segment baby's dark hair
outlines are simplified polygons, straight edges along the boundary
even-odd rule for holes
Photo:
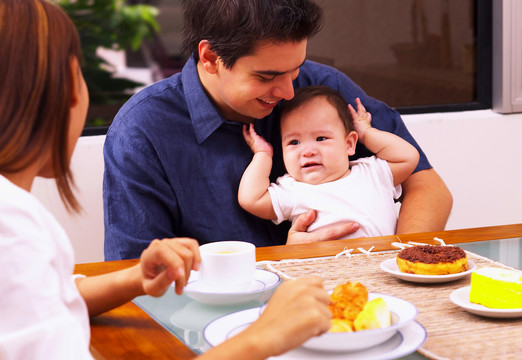
[[[353,123],[353,119],[348,109],[348,105],[341,93],[327,86],[308,86],[300,88],[295,91],[295,95],[291,100],[282,102],[281,109],[281,119],[283,119],[287,114],[313,99],[319,97],[323,97],[336,109],[339,116],[342,121],[347,133],[355,130]]]

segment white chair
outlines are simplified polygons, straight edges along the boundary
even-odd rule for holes
[[[71,167],[77,188],[75,194],[83,210],[79,213],[69,213],[63,204],[56,187],[54,180],[50,179],[36,178],[31,191],[57,219],[64,228],[70,238],[75,254],[75,263],[99,262],[104,260],[104,233],[103,210],[102,187],[104,166],[103,153],[103,147],[105,136],[89,136],[80,138],[74,152],[71,162]]]

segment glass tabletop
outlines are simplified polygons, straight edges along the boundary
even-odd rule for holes
[[[260,301],[253,301],[244,304],[231,306],[216,306],[201,304],[185,295],[177,296],[172,286],[162,297],[157,298],[149,296],[142,296],[135,299],[134,303],[138,306],[195,352],[199,354],[208,350],[210,346],[205,341],[203,335],[204,328],[215,319],[234,312],[263,305]],[[454,244],[464,249],[518,269],[522,269],[522,238],[507,239],[476,242],[460,244]],[[412,360],[417,359],[425,359],[427,358],[416,352],[400,359]]]

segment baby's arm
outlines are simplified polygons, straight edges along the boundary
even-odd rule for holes
[[[254,153],[252,160],[243,175],[239,186],[238,197],[239,203],[243,209],[261,218],[275,220],[277,217],[273,209],[271,198],[268,189],[270,183],[269,176],[271,171],[273,151],[272,146],[263,138],[256,133],[252,124],[243,127],[243,133],[245,140]]]
[[[391,170],[394,180],[395,185],[400,184],[409,177],[417,165],[419,158],[419,154],[416,148],[400,137],[390,132],[382,131],[371,126],[371,114],[366,111],[359,98],[356,98],[357,111],[349,104],[348,106],[353,118],[356,131],[360,142],[365,145],[367,149],[376,154],[377,157],[387,161]]]

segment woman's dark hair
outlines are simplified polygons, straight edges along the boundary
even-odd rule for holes
[[[23,170],[49,153],[50,160],[60,196],[68,209],[78,210],[79,206],[71,188],[74,183],[69,167],[68,145],[69,131],[69,114],[73,82],[71,71],[71,61],[73,57],[81,60],[81,48],[77,32],[73,24],[67,16],[59,7],[44,0],[0,0],[0,162],[0,173],[11,173]]]
[[[182,0],[184,22],[182,51],[187,57],[191,55],[198,61],[198,47],[201,40],[207,40],[211,48],[221,59],[226,68],[231,68],[239,58],[252,54],[261,41],[271,41],[275,43],[294,42],[299,42],[315,35],[321,28],[323,24],[323,10],[311,0]]]
[[[342,121],[347,133],[355,130],[353,123],[353,119],[348,109],[348,104],[342,95],[338,91],[326,86],[307,86],[299,88],[295,91],[295,96],[290,100],[282,102],[281,109],[281,119],[289,113],[315,98],[322,97],[326,99],[337,111],[339,116]]]

